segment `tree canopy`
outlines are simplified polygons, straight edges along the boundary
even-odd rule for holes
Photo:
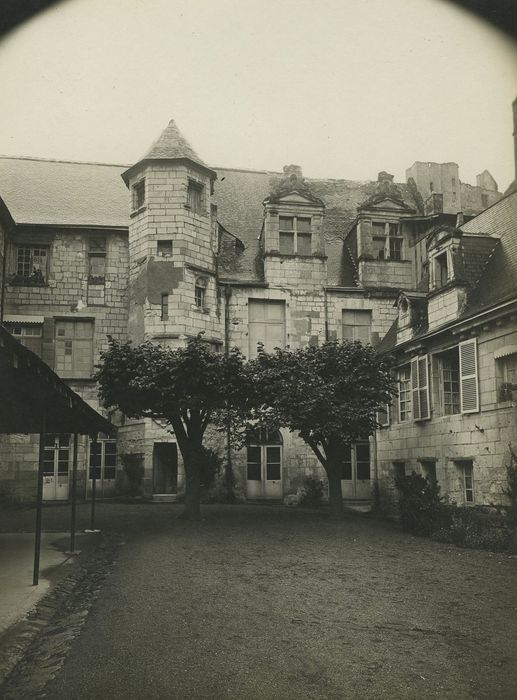
[[[282,426],[298,432],[311,448],[326,471],[329,479],[329,494],[333,516],[340,517],[342,513],[341,480],[342,453],[345,445],[369,437],[377,427],[376,413],[390,403],[395,391],[395,384],[387,361],[379,356],[371,346],[347,341],[341,343],[329,341],[318,347],[308,346],[300,350],[277,349],[272,353],[259,352],[257,358],[248,364],[260,406],[258,413],[261,421],[269,425]]]

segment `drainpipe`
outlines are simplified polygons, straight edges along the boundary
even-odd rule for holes
[[[328,305],[328,295],[327,290],[324,286],[324,311],[325,333],[325,341],[329,341],[329,328]]]
[[[7,237],[4,230],[4,244],[3,249],[2,272],[2,281],[0,295],[0,324],[3,323],[4,315],[4,308],[5,290],[6,280],[7,258],[7,254],[8,246]]]
[[[228,410],[226,426],[227,454],[225,473],[225,480],[226,484],[228,501],[231,503],[235,501],[234,484],[234,478],[232,461],[231,442],[231,414]],[[230,307],[231,289],[230,285],[225,285],[224,290],[225,303],[224,316],[224,338],[225,356],[228,357],[230,350]]]

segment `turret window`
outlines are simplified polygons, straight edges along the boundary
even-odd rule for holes
[[[187,207],[191,209],[194,213],[203,213],[205,212],[203,200],[204,198],[204,187],[202,184],[192,180],[189,180],[187,192]]]
[[[311,219],[306,217],[299,217],[295,216],[291,217],[279,216],[279,250],[281,254],[292,255],[312,255],[312,250]]]
[[[201,278],[197,278],[195,285],[195,303],[197,308],[203,309],[205,308],[206,290],[207,286],[207,282],[206,278],[199,277]]]
[[[141,180],[134,184],[132,190],[132,206],[134,212],[144,206],[145,202],[145,179],[141,179]]]

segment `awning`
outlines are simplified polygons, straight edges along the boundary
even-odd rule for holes
[[[112,435],[117,430],[111,423],[90,406],[36,355],[21,344],[4,328],[0,324],[0,433],[40,433],[43,415],[47,433],[75,433],[92,435],[102,432]]]
[[[498,349],[494,351],[494,359],[498,359],[504,357],[515,354],[517,354],[517,344],[511,344],[513,345],[508,345]]]

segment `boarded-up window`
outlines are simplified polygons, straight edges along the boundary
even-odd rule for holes
[[[76,321],[60,320],[55,323],[56,339],[55,346],[56,370],[61,376],[79,378],[90,378],[93,368],[93,321]]]
[[[271,352],[277,347],[285,347],[285,303],[281,301],[258,300],[250,299],[248,307],[249,313],[249,357],[256,357],[257,353],[257,344],[262,343],[266,352]]]
[[[459,343],[460,394],[461,413],[471,413],[479,411],[478,379],[477,372],[477,340],[475,338]]]
[[[343,340],[358,341],[364,344],[371,343],[371,311],[359,310],[344,310],[342,317]]]
[[[428,356],[424,355],[411,360],[411,383],[413,420],[416,421],[430,419],[429,383],[428,370]]]

